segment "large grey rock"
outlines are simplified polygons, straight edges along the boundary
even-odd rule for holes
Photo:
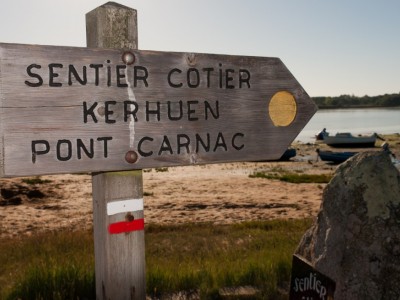
[[[305,258],[318,270],[336,281],[335,299],[361,300],[370,299],[400,299],[400,173],[393,165],[388,154],[383,152],[368,152],[357,155],[338,167],[334,177],[324,190],[321,208],[316,221],[303,237],[295,253]]]

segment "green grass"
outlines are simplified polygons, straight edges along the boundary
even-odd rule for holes
[[[7,239],[1,239],[0,244],[0,299],[76,299],[89,296],[94,294],[94,255],[92,234],[88,232],[64,232],[40,234],[30,237]]]
[[[168,293],[175,291],[199,289],[201,294],[209,296],[217,294],[220,288],[251,285],[260,289],[260,299],[279,299],[279,288],[287,289],[290,275],[292,254],[305,230],[311,223],[307,220],[299,221],[284,221],[250,222],[241,224],[212,226],[206,224],[200,225],[157,227],[148,227],[151,234],[146,241],[148,250],[146,254],[149,258],[147,262],[148,271],[148,282],[154,288],[147,291],[156,295]]]
[[[311,224],[311,220],[271,221],[249,222],[231,225],[191,224],[171,226],[146,225],[146,273],[147,294],[156,297],[180,291],[191,292],[195,291],[200,293],[202,299],[223,299],[219,292],[221,288],[250,285],[257,288],[260,292],[251,299],[285,299],[287,295],[281,294],[281,289],[288,291],[292,255],[302,235]],[[0,299],[95,299],[93,243],[91,232],[58,232],[17,239],[4,239],[0,241]]]
[[[324,174],[307,174],[285,173],[278,173],[260,172],[256,172],[254,173],[249,175],[250,178],[259,178],[274,179],[286,182],[293,183],[328,183],[332,179],[332,175]]]

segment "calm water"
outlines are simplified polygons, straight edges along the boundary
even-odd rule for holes
[[[394,108],[382,108],[360,109],[345,109],[319,110],[301,132],[295,140],[303,142],[313,142],[315,134],[325,127],[330,134],[334,134],[337,132],[350,132],[354,134],[367,134],[375,132],[379,134],[400,133],[400,107]]]

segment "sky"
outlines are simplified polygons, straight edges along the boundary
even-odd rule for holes
[[[270,57],[279,57],[311,97],[348,95],[363,96],[373,96],[400,92],[400,1],[396,0],[247,0],[119,0],[115,2],[138,10],[139,49],[150,50],[207,53]],[[13,43],[86,47],[85,14],[108,1],[97,0],[1,0],[0,21],[0,43]]]

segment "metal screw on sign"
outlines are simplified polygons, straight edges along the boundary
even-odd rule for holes
[[[134,151],[130,150],[132,151],[128,151],[125,156],[125,160],[129,163],[131,164],[135,163],[138,159],[138,154]]]
[[[130,222],[134,221],[135,218],[134,217],[132,214],[133,213],[128,212],[125,216],[126,221]]]
[[[130,65],[134,63],[135,61],[135,55],[131,52],[129,51],[125,51],[122,55],[122,60],[125,64]]]

